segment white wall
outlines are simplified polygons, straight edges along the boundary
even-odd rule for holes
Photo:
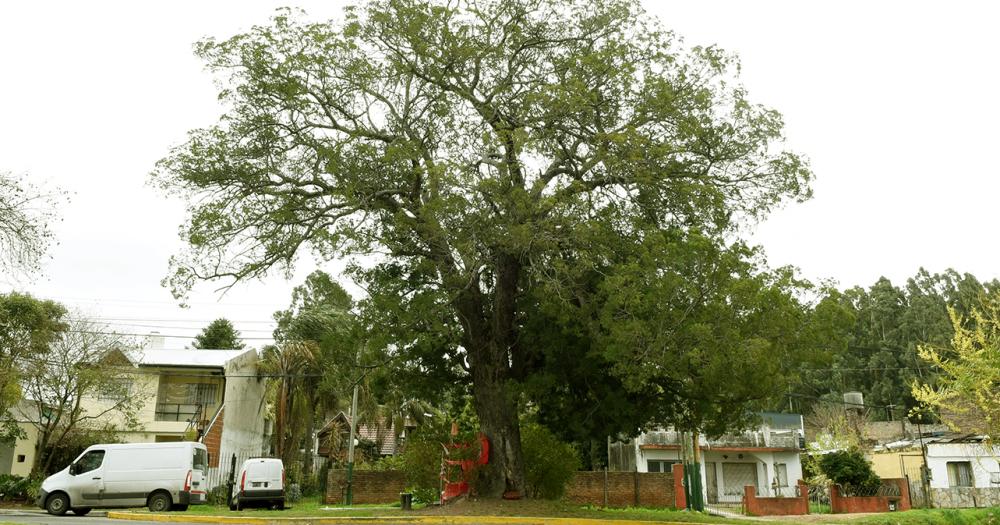
[[[647,460],[673,461],[680,461],[679,450],[647,449],[639,449],[636,464],[638,472],[648,472]]]
[[[251,350],[229,361],[226,367],[226,382],[224,402],[225,413],[220,448],[220,465],[226,464],[232,454],[243,455],[262,455],[265,450],[265,379],[256,377],[258,356],[256,352]]]
[[[956,461],[969,461],[972,468],[975,486],[981,488],[1000,487],[1000,485],[990,483],[990,472],[1000,472],[1000,466],[997,461],[1000,457],[1000,449],[995,448],[991,451],[980,444],[972,443],[929,443],[927,447],[927,462],[932,474],[931,488],[949,488],[949,482],[946,463]]]

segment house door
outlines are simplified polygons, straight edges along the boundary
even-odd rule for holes
[[[723,488],[722,501],[730,503],[738,503],[742,501],[745,486],[751,485],[759,489],[756,464],[752,463],[722,463]]]
[[[719,502],[718,483],[717,481],[716,462],[708,462],[705,464],[706,472],[706,479],[707,503],[711,504],[715,504]]]

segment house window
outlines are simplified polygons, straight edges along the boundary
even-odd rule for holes
[[[155,418],[158,421],[180,421],[203,420],[211,418],[218,407],[222,380],[208,377],[203,381],[191,381],[190,379],[173,376],[163,376],[160,381]]]
[[[18,454],[20,455],[17,455],[17,462],[20,463],[24,463],[26,459],[26,456],[22,454]]]
[[[775,480],[778,487],[788,487],[787,465],[782,463],[777,463],[774,465],[775,473]]]
[[[97,400],[102,401],[116,403],[123,401],[131,397],[132,387],[132,380],[120,379],[118,380],[109,381],[99,386],[97,393]]]
[[[647,472],[656,473],[664,472],[667,473],[672,471],[672,465],[679,462],[675,460],[647,460]]]
[[[971,462],[965,461],[960,462],[947,462],[947,470],[949,485],[951,487],[974,487],[974,480],[972,475]]]

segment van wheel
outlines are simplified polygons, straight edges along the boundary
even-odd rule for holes
[[[46,511],[50,514],[58,516],[64,515],[69,509],[70,502],[68,496],[64,493],[58,492],[49,496],[45,504]]]
[[[84,516],[88,514],[92,509],[90,508],[71,508],[72,512],[76,515],[80,516]]]
[[[162,492],[157,492],[150,496],[148,502],[148,508],[150,512],[166,512],[171,509],[172,503],[170,496],[166,493]]]

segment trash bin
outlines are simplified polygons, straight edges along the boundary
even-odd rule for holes
[[[402,510],[412,510],[412,493],[404,492],[400,494],[400,501]]]

